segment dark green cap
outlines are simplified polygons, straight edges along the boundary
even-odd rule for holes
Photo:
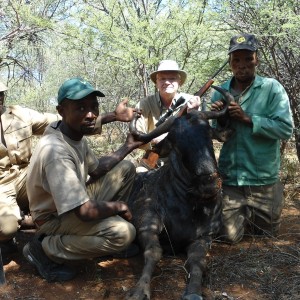
[[[57,100],[59,105],[64,99],[77,100],[79,100],[87,96],[92,93],[94,93],[98,96],[101,97],[105,97],[105,95],[101,92],[100,91],[95,89],[90,83],[81,78],[73,78],[66,80],[62,85],[59,90]]]
[[[254,52],[256,52],[258,49],[258,42],[255,36],[251,34],[240,34],[242,35],[238,35],[231,38],[228,53],[229,54],[235,51],[240,50],[248,50]]]

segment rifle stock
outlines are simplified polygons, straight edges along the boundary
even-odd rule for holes
[[[157,153],[151,150],[146,150],[146,152],[142,159],[141,158],[141,162],[140,162],[142,166],[150,170],[153,169],[155,169],[157,167],[157,163],[159,156]]]
[[[214,81],[212,78],[210,79],[202,86],[198,92],[193,95],[198,96],[200,97],[203,96],[203,95],[211,86],[214,82]]]

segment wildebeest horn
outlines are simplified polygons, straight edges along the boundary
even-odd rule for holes
[[[130,123],[129,128],[129,130],[137,139],[146,143],[150,142],[150,141],[156,137],[157,137],[164,133],[168,132],[176,118],[176,116],[172,116],[170,117],[163,123],[152,131],[146,134],[141,132],[136,129],[136,122],[139,116],[136,113],[136,115]]]
[[[229,105],[231,101],[234,101],[234,99],[232,95],[227,91],[217,86],[212,85],[211,87],[218,91],[219,92],[223,95],[225,104],[222,110],[218,111],[209,111],[199,112],[202,114],[208,119],[216,119],[224,115],[227,111]]]

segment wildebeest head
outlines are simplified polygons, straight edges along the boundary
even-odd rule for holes
[[[212,130],[209,124],[209,121],[204,114],[196,111],[191,112],[179,118],[174,121],[166,138],[158,144],[158,151],[161,156],[168,156],[169,162],[169,166],[172,170],[171,175],[181,179],[181,183],[185,184],[187,190],[190,197],[194,195],[198,200],[200,195],[203,200],[211,197],[217,193],[221,186],[212,140]]]
[[[196,176],[210,174],[216,171],[216,169],[212,163],[212,158],[215,160],[214,152],[211,135],[211,129],[208,121],[204,116],[204,115],[196,111],[191,111],[191,112],[179,118],[175,119],[166,138],[157,146],[157,151],[161,157],[168,156],[173,152],[176,157],[179,157],[182,162],[184,167],[188,169],[193,169],[193,174],[198,175]]]
[[[135,130],[135,120],[131,124],[130,131],[143,141],[147,142],[165,132],[169,132],[166,138],[157,144],[156,151],[162,157],[169,156],[169,164],[172,169],[171,176],[179,176],[186,185],[190,185],[193,189],[189,193],[199,196],[200,192],[203,198],[207,195],[212,195],[212,189],[217,190],[220,186],[218,171],[212,140],[212,129],[209,123],[209,119],[216,119],[226,113],[228,105],[232,100],[232,96],[224,90],[218,87],[213,87],[222,93],[225,99],[225,107],[220,111],[210,111],[200,112],[194,110],[180,117],[174,116],[167,119],[167,121],[148,134],[144,134]],[[199,184],[194,184],[199,181]]]

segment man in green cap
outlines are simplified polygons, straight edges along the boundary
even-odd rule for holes
[[[123,256],[130,256],[136,254],[138,249],[131,244],[136,234],[134,226],[130,223],[131,213],[125,203],[130,193],[135,176],[135,168],[132,163],[123,159],[133,150],[140,146],[142,142],[134,140],[133,136],[129,133],[123,145],[113,153],[97,158],[88,145],[84,135],[93,133],[99,113],[99,105],[97,97],[104,97],[103,93],[96,89],[89,83],[79,78],[73,78],[64,82],[58,92],[58,103],[57,110],[63,120],[51,124],[46,130],[36,147],[29,166],[27,185],[31,214],[38,227],[37,233],[34,239],[24,246],[23,253],[26,259],[36,267],[42,277],[49,281],[64,281],[72,278],[77,274],[67,263],[71,261],[86,259],[110,255]],[[113,113],[104,114],[100,120],[102,124],[114,121],[127,121],[132,118],[134,110],[117,109]]]
[[[11,255],[17,252],[17,242],[15,238],[16,233],[22,222],[28,221],[28,218],[24,219],[29,210],[28,200],[26,190],[26,178],[27,170],[32,151],[31,139],[33,135],[41,135],[44,131],[47,125],[58,119],[58,115],[43,113],[16,105],[5,106],[5,99],[8,88],[4,83],[0,82],[0,134],[1,138],[0,145],[0,248],[5,262]]]

